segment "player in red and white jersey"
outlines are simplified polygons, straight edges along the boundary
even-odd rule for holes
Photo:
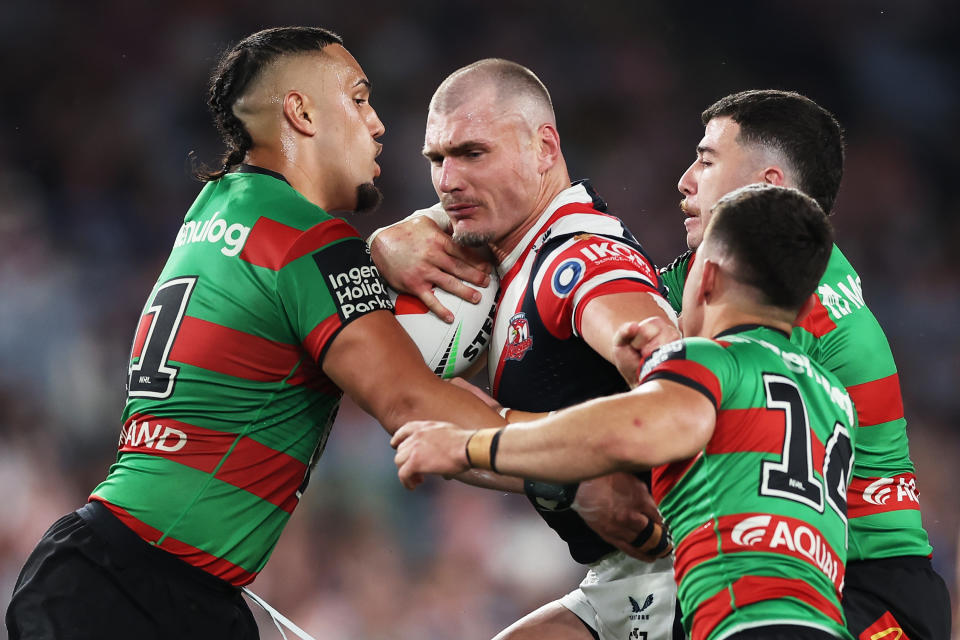
[[[624,322],[656,317],[673,322],[655,270],[645,253],[620,220],[605,213],[606,206],[586,181],[572,185],[560,148],[554,113],[547,90],[530,70],[506,60],[483,60],[452,73],[439,87],[431,102],[423,147],[445,215],[436,222],[449,224],[453,244],[491,249],[502,283],[487,365],[493,394],[502,405],[525,411],[549,411],[628,388],[613,364],[615,332]],[[524,489],[538,511],[568,544],[574,559],[590,567],[580,588],[523,618],[497,637],[512,640],[537,637],[572,639],[646,637],[650,640],[665,640],[674,638],[676,589],[669,557],[646,563],[604,542],[570,506],[575,488],[526,482]],[[375,261],[395,288],[406,289],[401,271],[423,255],[423,246],[413,239],[419,219],[379,232],[371,244]],[[650,530],[632,538],[649,559],[669,553],[669,540],[660,526],[643,517]],[[600,482],[641,483],[622,473],[618,478]],[[434,309],[432,295],[423,290],[422,300]]]

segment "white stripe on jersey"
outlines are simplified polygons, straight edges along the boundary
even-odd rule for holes
[[[550,228],[551,237],[573,233],[581,233],[600,234],[620,238],[624,238],[624,228],[620,220],[604,214],[592,214],[572,213],[557,220]]]
[[[538,273],[532,273],[538,250],[548,240],[562,235],[583,233],[598,236],[599,241],[616,243],[618,238],[624,239],[625,228],[619,219],[602,213],[571,213],[558,219],[547,229],[547,223],[560,207],[571,204],[582,204],[592,209],[593,200],[586,188],[580,183],[559,193],[541,215],[537,222],[497,268],[501,279],[502,295],[496,312],[488,355],[488,377],[492,390],[510,331],[510,319],[518,312],[530,284],[530,278],[534,277],[534,291],[538,291],[544,275],[560,253],[574,244],[576,240],[572,237],[556,249],[542,262]],[[641,279],[652,287],[656,286],[639,272],[620,272],[619,276],[607,278],[605,274],[597,277],[597,284],[621,277],[626,273],[630,279]],[[516,262],[527,252],[521,264]],[[570,322],[576,317],[575,309]]]

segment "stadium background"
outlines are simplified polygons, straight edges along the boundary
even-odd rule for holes
[[[713,100],[737,89],[770,87],[798,89],[837,113],[848,137],[847,169],[835,216],[839,243],[864,278],[864,295],[887,331],[899,364],[926,525],[935,548],[934,563],[956,593],[958,502],[954,480],[960,452],[960,343],[956,329],[960,313],[959,215],[956,195],[960,56],[957,4],[945,1],[737,3],[579,2],[301,2],[207,1],[67,3],[39,0],[7,4],[0,20],[0,329],[0,486],[4,494],[0,533],[0,602],[5,610],[19,567],[41,533],[57,516],[80,505],[114,457],[128,348],[137,317],[198,186],[187,175],[188,150],[213,163],[221,151],[204,105],[206,79],[220,49],[255,29],[284,24],[320,24],[341,33],[374,84],[373,103],[387,127],[380,185],[387,198],[379,213],[350,219],[363,233],[434,201],[425,161],[419,155],[428,98],[447,72],[481,57],[503,56],[533,67],[552,91],[571,175],[589,178],[660,264],[684,250],[676,181],[692,159],[702,131],[698,113]],[[343,640],[487,638],[511,620],[574,587],[582,574],[522,500],[436,481],[410,495],[397,484],[386,437],[371,420],[347,402],[311,486],[255,590],[317,637]]]

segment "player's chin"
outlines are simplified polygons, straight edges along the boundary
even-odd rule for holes
[[[356,201],[354,211],[358,213],[370,212],[376,210],[382,202],[383,196],[381,191],[371,181],[357,186]]]
[[[452,238],[454,242],[462,246],[477,248],[484,247],[493,241],[494,237],[494,232],[470,229],[468,225],[462,221],[455,223]]]

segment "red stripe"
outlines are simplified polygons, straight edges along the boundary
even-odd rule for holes
[[[733,612],[731,605],[732,594],[725,588],[702,601],[695,611],[692,626],[691,640],[705,640],[721,621]]]
[[[652,476],[652,491],[654,499],[658,504],[671,491],[703,454],[701,452],[689,460],[681,461],[655,467],[651,470]]]
[[[297,346],[274,341],[186,315],[181,325],[170,355],[171,360],[248,380],[263,382],[274,382],[282,380],[291,372],[303,355]]]
[[[910,640],[909,636],[904,632],[901,625],[888,609],[883,615],[867,628],[858,636],[858,640]]]
[[[733,409],[721,410],[718,414],[717,425],[705,452],[709,454],[723,454],[745,452],[752,452],[782,454],[786,430],[784,414],[782,411],[759,408]],[[825,455],[825,446],[811,429],[811,453],[814,470],[822,474],[823,463]]]
[[[718,543],[712,519],[691,531],[676,547],[674,569],[675,578],[678,585],[683,580],[689,570],[701,563],[719,556]]]
[[[339,396],[343,393],[338,386],[331,380],[326,375],[320,366],[309,360],[305,359],[293,375],[287,380],[287,384],[295,386],[303,386],[330,396]]]
[[[770,599],[771,591],[775,593],[780,597],[792,597],[805,603],[824,614],[840,625],[844,624],[843,616],[839,608],[828,598],[802,580],[767,576],[744,576],[733,583],[735,606],[740,607]]]
[[[402,315],[425,314],[430,312],[427,306],[415,296],[407,294],[399,294],[395,302],[395,315]]]
[[[142,354],[142,350],[154,318],[154,313],[148,313],[141,317],[137,330],[131,356],[131,359],[139,358]]]
[[[880,513],[903,510],[920,510],[919,493],[916,484],[916,479],[914,473],[905,473],[889,477],[879,478],[861,478],[855,477],[851,480],[847,495],[848,501],[848,518],[858,518]]]
[[[837,552],[811,523],[786,516],[758,513],[744,513],[722,516],[708,522],[694,530],[677,545],[675,568],[676,581],[680,582],[690,570],[701,563],[717,557],[722,554],[733,554],[747,552],[776,554],[800,560],[821,572],[833,584],[838,600],[845,572],[843,561]]]
[[[119,451],[154,455],[206,473],[212,473],[237,438],[236,434],[207,429],[172,419],[134,413],[125,423],[121,435]],[[216,474],[216,479],[248,492],[288,512],[292,512],[296,504],[295,494],[307,471],[307,465],[295,458],[266,446],[248,437],[241,437]]]
[[[837,326],[834,321],[830,318],[829,313],[822,303],[819,297],[816,297],[815,306],[798,324],[798,326],[808,331],[816,338],[820,338],[834,330]]]
[[[589,302],[599,297],[612,294],[625,293],[648,293],[662,297],[662,295],[653,287],[648,284],[635,280],[631,280],[625,278],[608,282],[597,286],[584,296],[579,302],[575,312],[574,325],[578,334],[581,334],[581,329],[582,315]]]
[[[904,411],[898,374],[897,373],[881,379],[847,387],[848,392],[856,408],[860,427],[877,425],[904,418]]]
[[[329,341],[341,327],[341,322],[339,315],[335,314],[328,317],[311,330],[311,331],[303,341],[303,345],[314,362],[320,363],[324,351]]]
[[[573,203],[559,207],[539,229],[543,230],[547,229],[563,216],[575,213],[585,213],[613,217],[596,211],[589,203]],[[526,258],[536,243],[534,242],[526,246],[512,268],[501,277],[500,284],[501,292],[506,292],[515,278],[521,273]],[[506,359],[507,352],[505,348],[501,353],[496,371],[493,377],[492,392],[493,397],[497,396],[502,373]],[[511,316],[519,311],[525,296],[521,295],[518,302],[518,308],[510,312]],[[498,309],[498,315],[507,311],[504,309]]]
[[[280,266],[281,268],[305,255],[312,253],[333,242],[347,238],[362,239],[358,231],[343,219],[334,218],[316,225],[305,231],[293,244],[289,249]]]
[[[727,587],[702,602],[695,613],[693,619],[691,640],[705,640],[723,619],[733,613],[735,607],[739,608],[763,601],[788,597],[794,598],[821,612],[843,626],[843,618],[839,609],[827,598],[812,587],[801,580],[766,576],[745,576],[735,581],[732,586],[732,601]]]
[[[254,225],[239,257],[249,263],[277,271],[296,259],[320,249],[330,243],[348,237],[360,238],[358,232],[350,225],[344,221],[336,218],[322,222],[304,231],[278,222],[262,216]]]
[[[258,573],[249,571],[224,559],[215,556],[171,537],[167,537],[159,547],[172,554],[188,564],[198,568],[238,587],[248,584],[253,581]],[[143,522],[122,509],[95,495],[91,495],[89,499],[98,501],[110,510],[112,514],[143,539],[149,543],[154,544],[163,535],[161,531]]]
[[[256,222],[250,232],[239,257],[243,260],[255,265],[265,267],[272,270],[279,270],[284,264],[283,260],[288,250],[304,231],[261,216]]]
[[[655,367],[647,376],[645,380],[655,373],[667,371],[688,379],[701,385],[707,390],[715,407],[720,407],[722,396],[721,386],[717,377],[711,370],[699,363],[691,360],[668,360]]]

